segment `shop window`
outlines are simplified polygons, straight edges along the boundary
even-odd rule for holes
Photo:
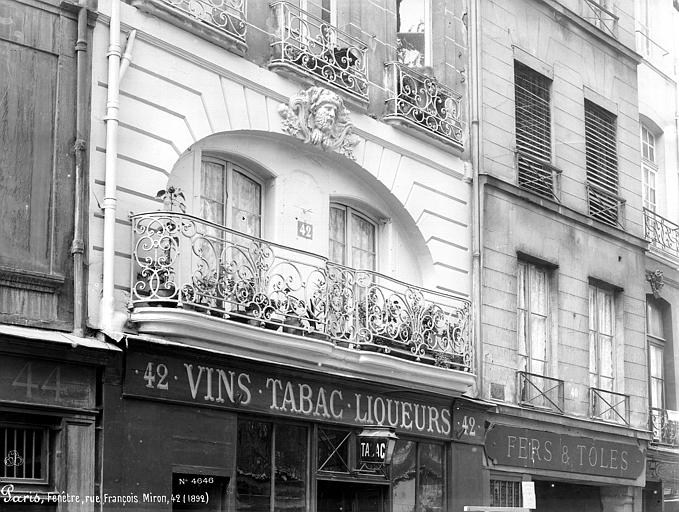
[[[205,157],[202,162],[201,169],[201,175],[200,216],[204,219],[256,237],[261,237],[262,199],[262,186],[259,180],[242,168],[228,161],[215,158]]]
[[[392,497],[393,509],[405,512],[425,511],[430,512],[436,512],[444,510],[444,484],[445,480],[444,467],[444,455],[445,451],[443,445],[435,443],[418,442],[398,439],[392,461],[391,473],[392,483]]]
[[[616,116],[592,102],[585,100],[585,142],[586,164],[589,215],[593,218],[607,224],[614,226],[621,224],[621,212],[622,200],[618,195],[618,176]]]
[[[426,66],[431,66],[431,9],[430,0],[397,0],[397,57],[399,62],[407,66],[420,68]]]
[[[351,432],[343,430],[339,430],[320,428],[318,430],[318,471],[349,473],[351,471],[350,454],[350,446]]]
[[[519,186],[548,198],[555,198],[554,187],[553,168],[551,164],[551,127],[550,94],[551,81],[546,77],[519,62],[515,62],[515,120],[518,180]]]
[[[656,139],[653,133],[645,126],[641,124],[642,171],[642,177],[643,197],[644,207],[654,212],[656,209],[656,178],[658,170],[658,166],[656,160]]]
[[[236,493],[236,510],[250,510],[263,511],[284,510],[294,512],[305,511],[307,486],[307,428],[300,426],[264,422],[252,420],[240,420],[238,426]]]
[[[522,496],[521,481],[517,480],[512,480],[496,479],[490,478],[490,506],[495,507],[522,507]]]
[[[6,483],[41,484],[48,483],[49,451],[49,436],[46,428],[24,426],[7,424],[9,425],[0,425],[0,453],[4,462],[0,467],[0,483]]]
[[[329,240],[329,256],[331,261],[357,269],[376,270],[376,224],[365,215],[348,206],[334,203],[330,207]]]

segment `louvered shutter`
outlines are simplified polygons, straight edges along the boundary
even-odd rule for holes
[[[607,224],[615,226],[620,222],[619,215],[618,180],[616,130],[616,116],[588,100],[585,100],[585,132],[586,166],[588,190],[589,216]]]
[[[515,123],[519,186],[546,197],[554,198],[552,169],[551,164],[551,126],[550,103],[550,80],[546,77],[520,63],[515,62]]]

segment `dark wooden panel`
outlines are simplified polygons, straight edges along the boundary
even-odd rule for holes
[[[76,70],[74,46],[77,34],[77,24],[73,13],[60,12],[55,2],[0,0],[0,140],[0,233],[0,267],[16,272],[41,273],[48,277],[59,276],[62,283],[51,290],[36,290],[13,283],[12,290],[5,290],[15,298],[0,304],[0,312],[3,321],[47,327],[51,321],[54,328],[65,328],[72,319],[72,264],[70,249],[73,234],[75,117],[76,111]]]

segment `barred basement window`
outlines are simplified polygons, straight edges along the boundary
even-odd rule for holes
[[[551,125],[550,102],[550,79],[515,61],[515,120],[518,178],[519,186],[545,197],[556,199],[554,192],[554,169],[551,165]]]
[[[585,100],[585,139],[588,202],[589,216],[611,226],[621,225],[621,207],[624,200],[618,196],[618,180],[616,130],[616,116],[588,100]]]
[[[494,480],[490,479],[490,493],[491,501],[490,506],[495,507],[522,507],[521,485],[521,481]]]
[[[0,451],[3,463],[0,467],[0,482],[25,483],[47,483],[48,473],[47,469],[48,439],[47,429],[14,425],[0,425]]]

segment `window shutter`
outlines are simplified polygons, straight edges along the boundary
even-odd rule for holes
[[[589,101],[585,100],[585,131],[586,165],[588,188],[589,215],[600,221],[613,226],[619,224],[618,174],[617,163],[616,116]]]
[[[545,197],[554,198],[551,156],[550,79],[534,71],[521,63],[515,62],[515,115],[516,143],[518,166],[518,181],[520,186]]]

